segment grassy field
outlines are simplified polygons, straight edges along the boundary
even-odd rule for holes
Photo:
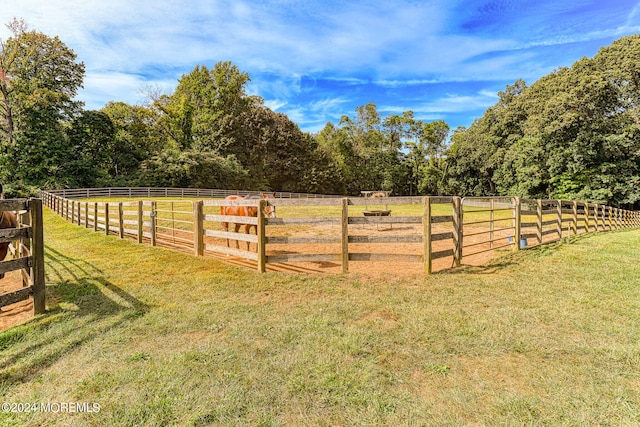
[[[0,401],[14,403],[80,402],[100,404],[98,413],[2,413],[0,425],[148,426],[253,425],[401,425],[639,425],[640,415],[640,231],[613,232],[578,238],[574,243],[527,250],[501,258],[485,268],[463,268],[427,277],[373,281],[357,275],[333,276],[269,273],[262,275],[210,259],[204,259],[107,237],[64,222],[45,208],[45,223],[48,313],[0,335]]]

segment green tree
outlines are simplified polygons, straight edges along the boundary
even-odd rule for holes
[[[224,158],[214,153],[208,152],[166,150],[141,163],[140,170],[135,184],[143,186],[170,187],[215,188],[228,189],[237,189],[248,188],[251,182],[248,171],[232,156]]]
[[[159,117],[155,109],[144,106],[132,106],[122,102],[110,102],[100,111],[108,116],[113,125],[115,133],[113,138],[105,149],[106,162],[104,166],[112,184],[119,185],[126,185],[130,180],[135,178],[141,163],[170,147],[158,123]]]
[[[69,154],[73,156],[65,166],[65,174],[68,180],[73,180],[78,187],[94,187],[101,178],[104,182],[108,174],[111,155],[109,149],[113,144],[115,133],[115,128],[109,116],[102,112],[94,111],[84,111],[73,121],[67,133],[69,144]]]
[[[198,66],[188,74],[181,77],[174,93],[157,98],[154,106],[163,114],[159,122],[178,149],[188,150],[213,151],[223,155],[234,154],[241,160],[245,155],[245,147],[239,137],[242,135],[241,118],[253,105],[261,101],[257,98],[246,95],[246,86],[250,79],[247,73],[241,71],[229,62],[218,62],[212,69],[202,66]]]
[[[82,84],[84,75],[84,64],[76,62],[76,54],[56,37],[50,37],[42,33],[29,30],[23,21],[14,20],[8,27],[12,32],[13,36],[3,42],[0,54],[0,93],[2,97],[0,110],[1,134],[0,159],[2,180],[6,182],[17,181],[26,185],[59,186],[71,181],[65,174],[64,164],[70,158],[69,147],[64,128],[81,109],[81,103],[73,100]]]

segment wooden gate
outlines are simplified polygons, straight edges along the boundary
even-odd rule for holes
[[[0,200],[0,211],[13,211],[17,213],[18,221],[17,228],[0,229],[0,242],[10,242],[10,254],[12,259],[0,261],[0,274],[18,270],[21,271],[23,288],[0,295],[0,309],[5,306],[25,300],[33,296],[34,314],[45,312],[44,240],[43,235],[42,204],[41,199],[31,199],[16,199]]]

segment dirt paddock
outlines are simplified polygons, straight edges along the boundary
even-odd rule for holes
[[[0,308],[0,331],[6,330],[13,326],[26,322],[33,317],[33,299],[31,296],[29,299]],[[0,280],[0,294],[22,289],[22,280],[20,271],[13,271],[5,274],[4,278]]]

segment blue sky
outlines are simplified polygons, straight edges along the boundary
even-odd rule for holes
[[[136,104],[144,102],[144,89],[150,86],[171,94],[179,78],[200,64],[211,68],[218,61],[230,61],[251,76],[248,92],[262,97],[270,108],[286,114],[305,131],[317,132],[329,121],[337,123],[342,115],[354,116],[355,107],[374,102],[382,116],[412,110],[422,120],[445,120],[452,128],[469,125],[497,100],[497,93],[521,77],[529,84],[561,66],[568,66],[584,56],[590,56],[624,35],[640,33],[640,1],[613,0],[535,1],[506,0],[470,1],[440,0],[425,1],[245,0],[107,0],[16,0],[0,8],[0,23],[9,23],[14,17],[23,18],[32,29],[57,37],[74,50],[86,67],[85,85],[79,96],[88,109],[99,109],[111,100]],[[11,34],[2,26],[0,36],[4,40]]]

